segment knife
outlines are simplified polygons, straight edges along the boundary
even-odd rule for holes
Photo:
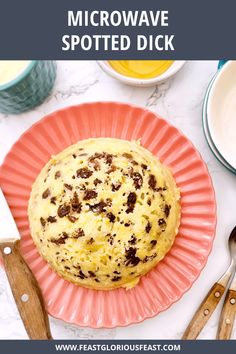
[[[20,253],[20,235],[1,188],[0,189],[0,223],[1,227],[0,238],[0,252],[2,255],[6,273],[14,298],[27,333],[30,339],[52,339],[47,312],[46,312],[41,291],[33,274],[27,265]]]

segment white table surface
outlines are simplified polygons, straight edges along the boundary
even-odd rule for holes
[[[46,114],[65,106],[91,101],[110,100],[126,102],[145,107],[161,115],[181,130],[194,144],[200,152],[208,167],[213,181],[216,193],[218,225],[213,248],[206,266],[198,279],[187,293],[166,311],[153,318],[138,324],[116,329],[98,329],[80,328],[52,318],[50,319],[53,336],[58,339],[101,338],[114,339],[179,339],[195,310],[213,282],[220,276],[229,263],[229,256],[227,250],[227,241],[229,233],[236,223],[235,203],[236,199],[235,176],[222,167],[214,157],[208,147],[203,134],[201,120],[202,103],[207,86],[217,67],[217,62],[209,61],[188,62],[184,67],[174,78],[158,87],[144,88],[138,88],[126,86],[104,74],[95,62],[89,61],[59,61],[58,66],[58,73],[56,83],[52,93],[45,103],[33,110],[18,116],[0,114],[0,164],[13,144],[25,130]],[[23,339],[27,337],[12,297],[4,271],[0,268],[0,339]],[[214,339],[216,332],[219,313],[219,308],[212,317],[199,338]],[[236,339],[236,323],[232,337]]]

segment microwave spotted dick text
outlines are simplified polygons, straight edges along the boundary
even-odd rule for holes
[[[148,11],[144,10],[140,11],[121,11],[117,10],[113,11],[99,10],[89,11],[67,11],[67,23],[68,33],[62,36],[62,51],[123,51],[127,51],[133,48],[139,51],[144,51],[169,52],[175,50],[174,42],[175,38],[174,34],[165,34],[164,29],[168,29],[169,23],[169,11]],[[128,34],[124,34],[123,30],[128,28],[132,33],[132,28],[138,29],[139,33],[134,36]],[[73,28],[77,29],[78,33],[70,33]],[[148,34],[147,28],[152,29],[152,34]],[[98,33],[83,33],[86,32],[94,32],[94,28]]]

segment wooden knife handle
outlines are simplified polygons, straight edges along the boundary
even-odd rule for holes
[[[11,242],[2,242],[0,245],[0,250],[2,254],[6,273],[10,284],[13,295],[21,317],[28,335],[30,339],[52,339],[49,323],[48,316],[46,312],[42,295],[40,289],[34,276],[21,255],[19,248],[19,241],[13,241]]]
[[[235,317],[236,313],[236,291],[231,289],[229,289],[226,295],[223,307],[221,313],[220,318],[217,335],[217,339],[223,340],[227,340],[230,339],[233,327]]]
[[[215,283],[212,287],[209,292],[206,296],[193,317],[184,334],[182,338],[183,339],[187,339],[189,340],[196,339],[200,332],[207,322],[214,311],[219,302],[222,297],[225,290],[224,286],[218,283]]]

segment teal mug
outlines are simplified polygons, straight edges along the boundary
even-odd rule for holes
[[[56,63],[53,61],[30,61],[24,70],[17,76],[12,80],[0,86],[0,112],[7,114],[17,114],[31,109],[39,105],[47,98],[51,91],[53,87],[55,81],[56,75]]]

